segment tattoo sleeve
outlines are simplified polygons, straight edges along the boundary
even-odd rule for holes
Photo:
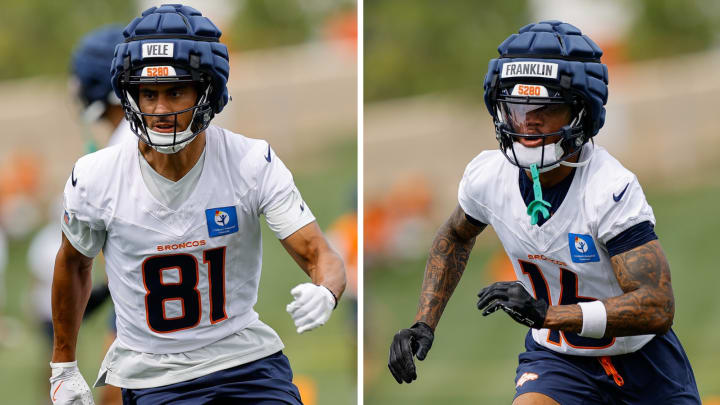
[[[659,242],[655,240],[618,255],[611,257],[612,266],[619,284],[625,294],[604,300],[607,313],[607,319],[606,336],[624,336],[653,333],[660,334],[667,332],[672,324],[674,313],[674,302],[669,265]]]
[[[459,281],[467,264],[470,253],[474,245],[476,236],[484,229],[486,225],[479,226],[474,225],[468,221],[462,208],[458,205],[450,217],[440,228],[437,232],[432,243],[426,265],[424,278],[417,313],[415,320],[426,323],[434,330],[448,301]]]
[[[661,334],[670,329],[674,314],[674,302],[668,262],[658,241],[654,240],[631,250],[611,257],[611,263],[618,282],[624,294],[602,300],[606,308],[607,320],[605,337],[613,337],[646,334]],[[579,306],[575,305],[558,305],[550,306],[543,327],[551,329],[579,333],[582,327],[582,312]]]
[[[614,337],[647,334],[663,334],[671,327],[674,314],[674,302],[668,262],[658,241],[654,240],[631,250],[611,257],[611,263],[618,282],[624,294],[602,300],[605,305],[607,314],[606,337]],[[582,312],[579,306],[574,304],[549,306],[544,328],[579,333],[582,327]]]

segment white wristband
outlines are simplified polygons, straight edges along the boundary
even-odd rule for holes
[[[597,338],[602,338],[605,332],[607,320],[607,315],[605,305],[599,300],[594,301],[578,303],[582,311],[583,322],[581,331],[579,335],[584,337]]]
[[[72,368],[77,367],[77,359],[76,361],[70,362],[60,362],[56,363],[50,362],[51,369],[52,368]]]

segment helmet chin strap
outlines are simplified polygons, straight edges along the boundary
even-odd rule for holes
[[[173,134],[154,131],[147,127],[147,125],[143,125],[145,134],[149,142],[144,142],[157,151],[163,154],[173,154],[180,151],[190,143],[195,138],[193,130],[191,128],[197,114],[197,108],[195,108],[189,123],[186,129],[182,131],[175,131]],[[136,102],[130,93],[126,90],[126,96],[135,114],[139,114],[140,110]],[[202,103],[208,98],[210,90],[210,86],[208,86],[197,104],[198,105]],[[165,139],[175,143],[167,145],[162,143]],[[177,113],[174,120],[177,124]],[[177,142],[178,138],[181,141]]]
[[[512,154],[510,155],[515,164],[519,166],[530,167],[535,166],[538,173],[543,173],[557,168],[560,165],[557,163],[546,167],[538,168],[536,167],[544,162],[542,161],[550,161],[557,160],[565,153],[559,143],[549,144],[538,147],[528,147],[517,141],[512,144]]]
[[[589,163],[592,158],[594,154],[594,143],[592,143],[592,146],[588,155],[587,159],[577,162],[560,161],[559,164],[560,165],[571,167],[581,167],[585,166]]]
[[[541,163],[544,157],[551,156],[558,159],[564,155],[564,150],[558,141],[558,143],[532,148],[526,147],[518,142],[514,142],[513,149],[512,160],[517,164],[521,166],[530,166],[535,165],[537,172],[542,173],[548,172],[561,166],[576,167],[582,167],[588,164],[593,155],[594,147],[593,147],[585,160],[577,162],[570,162],[565,160],[561,160],[552,165],[540,168],[536,167]],[[529,169],[524,170],[529,171]]]
[[[164,154],[172,154],[177,152],[181,150],[186,146],[194,139],[193,132],[190,128],[191,125],[189,125],[184,131],[176,132],[174,136],[175,138],[186,139],[186,140],[172,145],[162,146],[154,144],[150,146],[157,151]],[[170,138],[171,134],[167,133],[162,133],[154,131],[148,128],[147,131],[149,137],[153,137],[156,139]]]

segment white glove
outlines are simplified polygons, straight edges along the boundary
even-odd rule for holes
[[[93,397],[88,385],[82,376],[77,366],[77,361],[72,362],[56,363],[50,363],[52,374],[50,380],[51,385],[50,392],[50,396],[51,400],[54,405],[94,405]]]
[[[328,288],[310,283],[304,283],[296,286],[290,291],[295,300],[286,306],[286,310],[291,316],[299,334],[322,325],[330,318],[332,312],[336,305],[336,300],[334,295]]]

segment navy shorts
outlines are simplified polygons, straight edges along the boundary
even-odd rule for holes
[[[288,404],[297,405],[302,403],[298,389],[292,382],[292,373],[288,358],[280,351],[267,357],[245,364],[213,373],[187,381],[160,387],[144,389],[122,389],[123,405],[150,405],[171,404],[175,405],[218,404],[242,404],[255,405]]]
[[[524,393],[535,392],[546,395],[563,405],[615,404],[650,405],[668,404],[679,405],[700,405],[701,403],[693,372],[685,353],[676,335],[671,331],[655,337],[639,350],[633,353],[602,358],[598,357],[574,356],[557,353],[540,346],[534,341],[529,331],[525,344],[527,351],[519,355],[519,364],[516,375],[516,397]]]

